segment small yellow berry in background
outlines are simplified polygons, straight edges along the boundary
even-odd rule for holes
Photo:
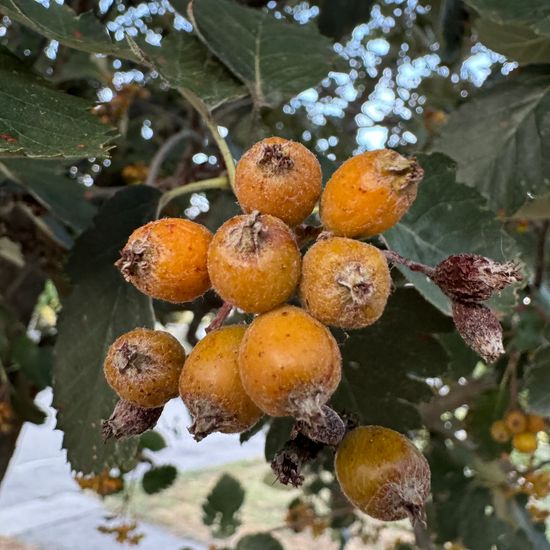
[[[527,431],[534,433],[537,433],[541,431],[545,431],[546,425],[544,418],[540,416],[536,415],[527,415]]]
[[[512,410],[505,415],[504,421],[509,431],[514,434],[518,434],[527,431],[527,417],[522,411],[518,410]]]
[[[490,430],[492,439],[499,443],[505,443],[509,441],[511,436],[510,432],[507,427],[503,420],[499,420],[492,423]]]
[[[512,445],[516,450],[524,453],[531,454],[535,452],[537,448],[538,444],[537,440],[536,435],[530,432],[523,432],[521,433],[515,434],[512,440]]]

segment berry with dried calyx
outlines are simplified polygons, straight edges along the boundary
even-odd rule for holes
[[[368,244],[346,238],[332,237],[317,241],[304,256],[300,286],[300,299],[305,309],[313,316],[322,322],[337,327],[355,329],[371,325],[383,314],[391,288],[391,278],[386,258],[377,248]]]
[[[540,416],[536,415],[529,414],[527,417],[527,431],[534,433],[537,433],[546,430],[546,423],[544,418]]]
[[[210,287],[207,266],[207,252],[212,236],[206,227],[191,221],[177,218],[163,218],[140,227],[132,233],[121,253],[121,257],[116,263],[125,279],[130,282],[145,294],[154,298],[175,303],[191,301],[205,293]]]
[[[257,143],[246,152],[237,164],[235,178],[235,192],[240,205],[244,212],[257,211],[277,217],[292,227],[302,223],[311,213],[321,194],[322,178],[321,167],[315,155],[299,143],[276,137],[270,137]]]
[[[453,301],[452,308],[453,320],[458,331],[468,346],[481,356],[486,362],[490,363],[494,362],[504,353],[504,349],[502,339],[502,328],[495,314],[488,308],[482,304]]]
[[[531,454],[535,452],[538,446],[538,443],[536,435],[530,432],[524,432],[515,434],[512,440],[512,444],[515,449],[520,452],[528,454]]]
[[[256,318],[246,332],[240,350],[240,373],[245,390],[260,409],[273,417],[292,416],[308,428],[307,436],[314,440],[323,442],[327,434],[332,438],[338,430],[338,425],[331,429],[327,425],[342,422],[332,410],[330,414],[323,407],[336,389],[341,377],[341,356],[337,343],[327,328],[301,309],[293,306],[284,306]]]
[[[163,406],[167,401],[178,395],[178,380],[185,361],[185,351],[176,338],[167,332],[139,328],[118,337],[109,349],[104,364],[104,371],[106,379],[109,384],[121,398],[135,405],[146,408],[155,408]]]
[[[407,438],[391,429],[378,426],[361,426],[351,431],[345,436],[336,453],[335,464],[336,475],[343,493],[359,509],[372,517],[384,521],[393,521],[410,518],[413,523],[424,520],[424,504],[430,494],[430,469],[427,461],[420,451]]]
[[[188,430],[198,441],[213,432],[232,433],[239,433],[250,428],[259,420],[263,413],[253,402],[243,388],[240,377],[238,359],[240,345],[246,330],[244,325],[225,326],[209,333],[196,345],[186,361],[179,380],[179,392],[194,421]]]
[[[300,253],[293,235],[289,228],[278,218],[257,213],[232,217],[217,230],[208,251],[208,269],[213,287],[223,300],[249,313],[261,313],[271,310],[289,299],[297,286],[300,274],[301,260]]]
[[[507,427],[505,421],[499,420],[492,423],[490,430],[491,436],[493,440],[499,443],[505,443],[510,440],[511,435]]]
[[[408,210],[416,197],[418,185],[423,176],[423,170],[414,159],[408,159],[389,149],[364,152],[349,159],[341,165],[331,177],[322,194],[320,214],[324,228],[337,235],[347,237],[368,237],[386,231],[395,225]]]
[[[522,411],[518,410],[510,410],[505,416],[504,420],[506,427],[511,434],[517,434],[523,432],[528,431],[528,420],[526,415]]]
[[[162,413],[164,407],[150,408],[146,408],[140,407],[122,399],[120,399],[117,403],[109,419],[102,421],[102,435],[105,442],[111,439],[119,440],[123,439],[141,434],[155,426]]]
[[[479,255],[471,254],[461,254],[450,256],[436,266],[431,278],[450,298],[464,303],[469,302],[479,302],[487,300],[495,293],[499,292],[514,282],[519,282],[522,278],[518,265],[512,262],[500,263]]]

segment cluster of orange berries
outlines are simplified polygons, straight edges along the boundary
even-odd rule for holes
[[[546,430],[546,423],[544,418],[536,415],[526,414],[517,408],[508,412],[503,419],[493,422],[490,429],[492,438],[497,442],[501,443],[505,443],[512,439],[512,446],[518,451],[529,454],[533,454],[536,450],[538,446],[537,434]]]
[[[416,162],[390,150],[367,152],[347,160],[333,175],[322,194],[322,172],[316,157],[301,144],[274,137],[259,142],[243,155],[236,168],[235,192],[244,214],[227,220],[213,236],[205,227],[189,220],[166,218],[146,224],[132,233],[117,264],[126,280],[151,297],[177,303],[194,300],[212,287],[229,306],[258,315],[251,324],[226,326],[209,332],[194,348],[188,358],[179,342],[166,332],[138,328],[119,337],[109,348],[104,367],[106,379],[122,400],[140,408],[159,408],[179,393],[194,420],[189,430],[198,441],[212,432],[237,433],[252,427],[264,413],[274,417],[293,416],[307,437],[335,447],[344,437],[345,427],[340,417],[325,405],[341,380],[341,355],[337,342],[325,325],[356,329],[371,325],[382,315],[392,284],[386,256],[375,247],[352,238],[372,236],[395,225],[413,202],[423,172]],[[394,431],[378,427],[361,427],[349,432],[340,445],[336,459],[336,471],[344,492],[355,505],[375,517],[387,520],[418,517],[429,492],[430,471],[425,459],[410,441]],[[320,217],[327,232],[301,257],[294,229],[309,216],[320,198]],[[297,289],[303,308],[285,304]]]

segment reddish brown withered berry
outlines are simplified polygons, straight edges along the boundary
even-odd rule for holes
[[[206,227],[192,221],[176,218],[163,218],[140,227],[133,232],[121,253],[121,257],[116,264],[124,277],[141,291],[151,297],[175,303],[191,301],[205,293],[210,287],[207,266],[207,252],[212,236]]]
[[[494,293],[498,293],[514,282],[519,282],[522,278],[518,265],[512,262],[500,263],[479,255],[469,254],[459,254],[450,256],[437,265],[431,277],[434,282],[452,299],[464,302],[481,302],[489,299]]]
[[[382,316],[391,288],[391,277],[385,256],[375,247],[365,243],[341,237],[332,237],[317,241],[304,256],[300,286],[300,299],[305,309],[313,316],[325,324],[343,328],[357,329],[371,325]]]
[[[179,377],[185,361],[185,351],[177,339],[167,332],[139,328],[118,337],[109,349],[104,364],[104,371],[106,379],[109,384],[122,399],[140,407],[149,408],[155,408],[163,406],[168,400],[178,395],[178,385]]]
[[[410,518],[413,523],[424,518],[424,504],[430,494],[430,469],[427,461],[420,451],[404,436],[390,429],[378,426],[361,426],[348,433],[344,438],[337,451],[335,461],[335,470],[341,489],[349,500],[359,509],[372,517],[384,521],[393,521]]]
[[[254,213],[233,217],[220,227],[214,236],[208,252],[208,269],[213,287],[223,300],[249,313],[261,313],[272,309],[288,300],[297,286],[300,274],[301,258],[294,236],[288,227],[278,218],[268,215]]]
[[[198,441],[213,432],[238,433],[247,430],[255,424],[263,414],[246,393],[240,379],[238,359],[240,345],[246,330],[243,324],[223,327],[207,334],[195,347],[189,356],[181,373],[179,384],[179,393],[194,420],[189,430]]]
[[[292,227],[302,223],[311,213],[320,196],[322,183],[321,167],[315,155],[299,143],[276,137],[270,137],[257,143],[246,152],[237,164],[235,178],[235,192],[240,205],[244,212],[257,211],[277,217]]]

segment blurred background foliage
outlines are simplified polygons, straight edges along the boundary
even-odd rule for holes
[[[41,423],[44,414],[32,403],[35,393],[53,383],[54,400],[69,459],[81,485],[104,496],[125,490],[125,474],[140,464],[143,489],[148,495],[168,488],[178,475],[172,466],[156,467],[146,455],[163,447],[161,435],[147,434],[138,442],[103,445],[97,425],[110,414],[116,398],[103,379],[101,366],[105,350],[118,335],[137,326],[167,326],[192,347],[221,303],[213,294],[183,307],[153,302],[125,283],[112,265],[130,232],[159,213],[197,220],[213,230],[238,210],[229,186],[233,163],[255,141],[274,134],[300,141],[317,153],[327,179],[341,161],[361,151],[385,147],[417,155],[426,172],[417,202],[401,223],[384,236],[391,247],[409,258],[433,265],[452,253],[471,252],[522,262],[526,285],[506,293],[493,303],[504,325],[507,354],[493,366],[483,365],[452,330],[447,299],[427,279],[405,269],[393,272],[396,289],[379,324],[351,335],[336,333],[344,354],[344,380],[333,400],[337,410],[355,415],[360,422],[385,424],[415,437],[430,461],[434,480],[426,530],[420,527],[397,548],[472,550],[550,548],[546,535],[550,501],[550,447],[546,430],[538,431],[538,451],[528,456],[490,438],[491,425],[513,407],[550,418],[550,304],[548,234],[550,213],[550,5],[547,0],[284,0],[183,0],[140,2],[117,0],[0,0],[0,478],[4,474],[23,421]],[[331,453],[325,450],[309,469],[304,490],[289,507],[284,528],[294,532],[330,533],[342,548],[359,540],[368,547],[380,538],[380,528],[372,526],[345,501],[332,474]],[[203,520],[217,537],[238,533],[245,494],[238,480],[224,474],[203,503]],[[284,420],[265,420],[267,461],[288,439],[290,423]],[[237,550],[282,548],[270,533],[236,538]],[[140,543],[135,523],[103,528],[122,542]]]

